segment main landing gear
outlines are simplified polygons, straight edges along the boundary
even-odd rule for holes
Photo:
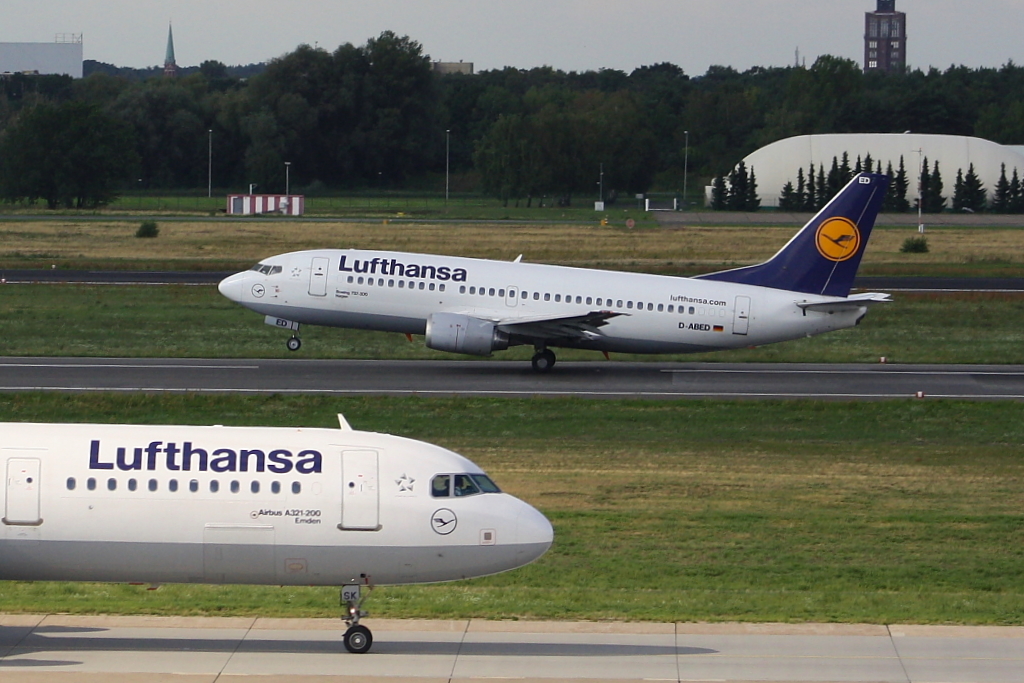
[[[344,646],[348,652],[356,654],[363,654],[369,651],[374,641],[370,630],[359,623],[360,619],[368,614],[361,609],[362,598],[360,585],[349,585],[341,588],[341,602],[346,608],[346,614],[342,619],[349,625],[343,637]]]
[[[532,366],[535,371],[542,373],[547,373],[551,371],[556,361],[555,354],[550,350],[546,348],[537,348],[535,354],[532,359]]]

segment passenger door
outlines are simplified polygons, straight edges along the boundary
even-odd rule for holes
[[[747,296],[737,296],[735,303],[733,330],[733,334],[746,335],[748,332],[750,311],[751,299]]]
[[[329,258],[323,257],[313,257],[311,267],[309,289],[309,294],[313,296],[326,296],[329,264]]]
[[[378,452],[370,450],[347,450],[342,452],[342,520],[340,528],[347,530],[379,530],[379,495],[378,472]]]
[[[37,458],[24,458],[12,457],[7,459],[6,486],[6,503],[3,523],[10,525],[38,525],[42,523],[40,512],[40,490],[41,460]]]

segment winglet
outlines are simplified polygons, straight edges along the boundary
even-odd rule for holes
[[[343,414],[339,413],[337,415],[339,423],[340,430],[345,431],[353,431],[353,429],[346,419]]]
[[[889,183],[888,175],[861,173],[856,176],[777,253],[766,262],[742,268],[696,276],[701,279],[756,285],[810,294],[843,297],[848,296],[860,262]]]

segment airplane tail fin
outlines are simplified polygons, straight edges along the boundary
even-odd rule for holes
[[[887,175],[860,172],[778,252],[766,262],[751,266],[697,276],[701,279],[748,284],[811,294],[845,297],[849,295],[862,256],[889,183]]]

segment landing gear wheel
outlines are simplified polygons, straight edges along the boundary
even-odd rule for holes
[[[539,351],[532,357],[532,366],[535,371],[542,373],[546,373],[550,372],[554,365],[556,360],[555,354],[547,348]]]
[[[294,336],[288,339],[286,344],[288,349],[293,352],[298,351],[301,347],[301,340],[298,336]]]
[[[343,640],[345,648],[351,653],[358,654],[363,654],[369,651],[372,645],[373,639],[372,634],[367,627],[360,625],[353,625],[345,632]]]

